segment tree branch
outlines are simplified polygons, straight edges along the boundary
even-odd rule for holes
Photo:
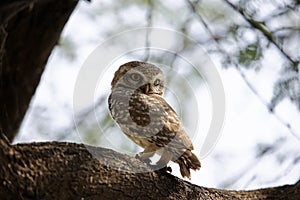
[[[248,191],[232,191],[215,189],[197,186],[177,178],[172,175],[165,172],[154,172],[144,163],[132,157],[118,153],[112,150],[88,146],[80,144],[52,142],[10,145],[7,139],[2,137],[0,140],[0,158],[2,162],[0,170],[0,199],[76,199],[152,199],[243,199],[297,199],[300,195],[300,182],[294,185],[287,185],[279,187]],[[133,171],[138,169],[146,173],[134,173]],[[85,148],[94,151],[93,155]]]

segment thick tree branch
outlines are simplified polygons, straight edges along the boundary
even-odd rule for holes
[[[63,28],[70,15],[77,4],[77,0],[66,0],[62,1],[48,0],[29,0],[25,1],[17,0],[9,1],[5,0],[0,2],[0,111],[0,131],[5,133],[11,141],[17,132],[21,122],[29,105],[31,98],[35,91],[49,56],[53,48],[56,44]]]
[[[248,191],[231,191],[200,187],[184,181],[165,172],[152,172],[147,165],[132,157],[118,153],[108,149],[92,147],[87,147],[94,152],[93,155],[81,144],[63,143],[53,142],[10,145],[8,140],[2,138],[0,141],[1,150],[0,151],[1,166],[0,171],[0,199],[84,199],[165,199],[243,199],[297,199],[300,195],[300,182],[294,185],[288,185],[279,187]],[[138,169],[146,172],[144,173],[134,173],[133,171]]]

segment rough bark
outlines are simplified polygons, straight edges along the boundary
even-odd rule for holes
[[[97,158],[88,152],[85,145],[80,144],[52,142],[11,145],[3,137],[0,141],[1,148],[0,153],[1,164],[0,173],[0,199],[106,199],[215,199],[248,199],[299,199],[300,195],[300,182],[294,185],[287,185],[279,187],[255,190],[251,191],[235,191],[223,190],[201,187],[182,180],[171,175],[166,172],[152,172],[148,166],[135,158],[115,152],[111,150],[102,148],[88,147],[94,151]],[[142,173],[136,173],[130,172],[137,169],[145,170],[150,172]]]
[[[0,96],[0,131],[5,133],[11,141],[16,134],[38,84],[48,58],[52,50],[59,38],[61,32],[65,24],[77,3],[77,0],[65,0],[61,1],[49,0],[1,0],[0,5]]]

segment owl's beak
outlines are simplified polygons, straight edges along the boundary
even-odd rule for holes
[[[148,95],[149,94],[154,93],[153,89],[152,88],[150,83],[149,83],[147,84],[146,84],[140,87],[140,88],[143,93]]]

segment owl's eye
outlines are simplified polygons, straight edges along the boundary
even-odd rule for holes
[[[139,85],[143,80],[143,78],[141,74],[137,73],[133,73],[129,74],[126,74],[125,79],[126,82],[131,85]]]
[[[160,85],[161,82],[160,79],[156,79],[154,82],[154,86],[156,86]]]
[[[142,76],[140,74],[136,73],[134,73],[130,74],[131,81],[132,79],[134,82],[138,82],[142,80]]]

